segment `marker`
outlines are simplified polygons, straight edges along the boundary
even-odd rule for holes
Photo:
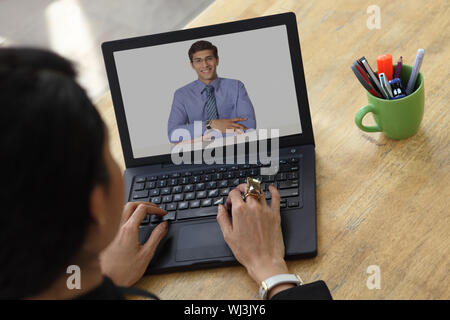
[[[412,93],[416,82],[423,59],[425,51],[424,49],[420,48],[417,53],[415,61],[412,72],[411,73],[410,78],[408,82],[406,90],[406,94],[408,95]]]
[[[394,78],[399,78],[400,76],[400,74],[402,66],[402,56],[401,56],[397,64],[397,65],[395,73]]]
[[[393,70],[393,68],[392,55],[388,54],[383,54],[385,55],[378,56],[377,59],[377,73],[379,74],[384,73],[387,79],[388,80],[392,80]]]

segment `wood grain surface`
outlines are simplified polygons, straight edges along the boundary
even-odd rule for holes
[[[381,29],[369,30],[366,23],[370,16],[366,10],[374,1],[321,1],[217,0],[189,24],[188,28],[292,11],[296,14],[316,146],[318,254],[314,259],[288,261],[289,271],[299,274],[306,283],[321,279],[326,282],[335,299],[450,299],[450,242],[450,168],[449,109],[450,13],[449,2],[444,0],[422,1],[377,1],[381,14]],[[391,53],[395,61],[402,55],[404,63],[412,65],[418,48],[425,48],[426,52],[421,71],[424,77],[425,89],[425,111],[423,121],[417,134],[406,140],[397,141],[387,138],[381,133],[366,133],[359,130],[354,123],[354,115],[359,108],[367,104],[367,97],[351,71],[350,66],[355,59],[364,55],[374,67],[377,55]],[[247,275],[243,267],[237,266],[143,277],[135,286],[151,291],[163,299],[258,299],[257,286]],[[109,128],[111,148],[115,158],[124,169],[124,164],[111,100],[109,92],[97,105]],[[379,266],[381,274],[381,288],[369,290],[366,283],[369,276],[366,269],[372,265]],[[261,67],[261,78],[267,76]]]

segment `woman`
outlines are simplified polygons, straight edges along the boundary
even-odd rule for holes
[[[144,245],[138,243],[138,227],[147,214],[162,215],[168,213],[149,202],[127,203],[124,208],[122,173],[110,154],[107,131],[98,113],[83,90],[75,81],[76,72],[70,62],[50,52],[41,50],[8,48],[0,50],[0,97],[2,113],[0,120],[0,140],[4,163],[1,198],[3,208],[0,220],[0,298],[15,299],[124,299],[124,287],[130,286],[142,277],[168,227],[167,221],[158,225]],[[270,208],[265,202],[250,197],[244,202],[240,195],[244,190],[242,185],[230,193],[228,201],[232,203],[233,223],[223,206],[219,206],[217,218],[225,239],[237,259],[247,270],[250,276],[258,283],[274,275],[289,273],[284,258],[284,246],[280,227],[279,194],[271,185],[272,201]],[[279,284],[268,292],[268,298],[332,298],[322,280],[314,283],[297,287],[292,284]],[[79,290],[69,290],[67,280],[70,275],[66,272],[70,266],[77,266],[81,272],[81,285]]]

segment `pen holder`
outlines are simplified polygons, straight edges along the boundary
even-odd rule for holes
[[[394,100],[389,100],[378,98],[367,92],[368,101],[368,105],[362,108],[356,113],[355,120],[356,125],[362,130],[368,132],[382,132],[388,137],[395,140],[404,139],[412,136],[418,131],[424,112],[424,80],[422,74],[418,74],[413,93],[405,97]],[[401,70],[400,79],[405,89],[412,70],[410,65],[403,65]],[[376,126],[366,126],[362,124],[363,117],[369,112],[372,113]],[[394,73],[396,68],[394,65]]]

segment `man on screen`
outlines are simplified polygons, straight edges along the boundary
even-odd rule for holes
[[[240,132],[250,129],[256,129],[256,123],[254,109],[243,83],[238,80],[217,77],[217,67],[219,63],[219,59],[216,46],[207,41],[202,40],[194,43],[188,51],[191,66],[197,73],[198,79],[182,87],[175,91],[173,102],[168,122],[168,133],[169,141],[175,143],[185,140],[177,134],[171,135],[175,129],[188,129],[190,138],[197,138],[205,133],[209,129],[214,129],[224,134],[229,129]],[[194,121],[201,121],[201,132],[194,131]]]

